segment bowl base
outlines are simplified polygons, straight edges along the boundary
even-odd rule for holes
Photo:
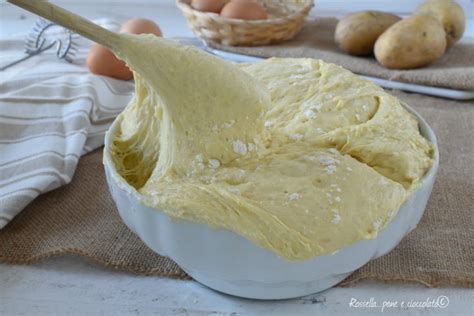
[[[337,275],[315,281],[305,282],[293,282],[269,283],[246,280],[238,281],[225,280],[213,278],[198,272],[192,271],[188,271],[184,269],[186,273],[199,283],[216,291],[235,296],[248,299],[271,300],[291,299],[317,293],[332,287],[349,276],[352,272]]]

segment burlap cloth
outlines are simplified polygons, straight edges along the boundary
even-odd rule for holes
[[[414,281],[430,286],[451,284],[461,286],[474,286],[474,143],[473,139],[474,123],[474,101],[459,102],[419,95],[393,91],[395,95],[416,109],[426,118],[438,137],[440,147],[441,165],[431,198],[419,226],[404,239],[395,250],[384,256],[367,264],[341,283],[346,286],[362,279],[373,279],[385,281]],[[98,150],[81,158],[73,180],[70,184],[39,197],[0,232],[0,262],[19,264],[33,263],[44,258],[72,253],[80,255],[106,266],[139,274],[183,278],[189,278],[174,262],[151,251],[122,222],[106,186],[102,162],[102,150]],[[406,72],[386,71],[369,58],[354,58],[337,52],[328,33],[334,26],[334,20],[324,18],[312,26],[308,25],[295,41],[270,48],[250,48],[255,55],[266,55],[272,52],[281,56],[314,56],[338,63],[357,72],[387,78],[402,79],[413,82],[474,90],[474,77],[473,56],[465,57],[469,46],[457,45],[448,53],[460,57],[447,56],[429,68]],[[302,38],[314,39],[319,49],[298,46]],[[318,33],[326,34],[326,39],[317,39],[312,35]],[[248,51],[249,47],[232,50]]]
[[[338,49],[334,41],[334,32],[337,22],[336,18],[318,18],[312,21],[307,21],[301,32],[292,40],[278,45],[257,47],[231,47],[215,44],[210,45],[219,49],[244,54],[262,57],[309,57],[321,59],[325,61],[338,64],[356,73],[381,78],[425,85],[472,91],[474,90],[474,43],[458,43],[445,53],[443,57],[427,67],[411,70],[400,71],[387,69],[379,65],[373,57],[356,57],[348,55]]]
[[[387,281],[415,281],[430,286],[449,284],[464,286],[474,286],[474,147],[473,139],[474,123],[474,102],[457,102],[394,91],[395,95],[412,106],[426,118],[438,137],[440,146],[441,164],[436,183],[425,213],[418,227],[405,238],[396,249],[384,256],[367,264],[340,284],[347,285],[362,279],[373,279]],[[106,266],[140,274],[184,278],[188,277],[174,262],[151,251],[122,223],[106,186],[102,162],[102,150],[98,150],[82,157],[72,183],[66,186],[41,196],[0,232],[0,261],[10,263],[32,263],[41,259],[68,253],[78,254]]]

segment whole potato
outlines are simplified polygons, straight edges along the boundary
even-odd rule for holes
[[[335,33],[335,41],[340,48],[351,55],[363,56],[372,54],[375,42],[380,35],[389,27],[400,20],[400,17],[392,14],[376,11],[365,11],[350,14],[338,22]]]
[[[449,0],[428,0],[422,4],[416,9],[415,14],[430,14],[439,20],[445,29],[447,41],[447,47],[450,47],[462,37],[465,29],[465,18],[463,10],[455,1]]]
[[[419,67],[433,62],[444,54],[447,43],[444,29],[441,23],[435,18],[429,15],[415,15],[397,22],[393,25],[382,34],[378,39],[375,44],[374,50],[375,56],[379,63],[388,68],[395,69],[407,69]]]

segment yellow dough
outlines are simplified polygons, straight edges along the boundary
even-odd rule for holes
[[[111,151],[114,164],[118,172],[140,195],[142,203],[175,218],[185,219],[232,231],[288,260],[302,260],[331,253],[358,240],[374,238],[393,217],[401,205],[419,184],[422,177],[432,164],[432,148],[430,143],[420,135],[416,119],[404,109],[398,100],[375,85],[338,66],[311,59],[271,59],[253,64],[236,65],[219,59],[201,51],[149,35],[127,35],[128,46],[119,54],[135,72],[136,93],[132,101],[118,118],[120,127],[115,133]]]

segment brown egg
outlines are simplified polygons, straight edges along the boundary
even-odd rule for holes
[[[119,60],[110,50],[103,46],[96,43],[90,50],[87,57],[86,64],[91,72],[98,75],[102,75],[122,80],[129,80],[133,78],[133,74],[123,61]],[[159,36],[163,35],[158,25],[151,20],[143,19],[131,19],[121,26],[120,32],[136,34],[153,34]]]
[[[249,0],[233,0],[225,5],[220,14],[224,17],[229,18],[235,19],[252,20],[262,20],[267,19],[267,13],[265,7],[260,3],[255,1]]]
[[[154,22],[150,20],[146,19],[135,18],[128,21],[124,24],[122,26],[120,30],[120,32],[126,33],[139,34],[153,34],[157,36],[162,36],[162,33],[158,25]]]
[[[191,3],[191,7],[196,10],[206,12],[210,12],[219,13],[228,1],[229,0],[192,0]]]
[[[107,48],[99,44],[95,44],[90,48],[87,58],[86,63],[91,73],[110,77],[122,80],[129,80],[133,78],[133,72],[128,68],[124,62],[116,58],[114,54]]]

